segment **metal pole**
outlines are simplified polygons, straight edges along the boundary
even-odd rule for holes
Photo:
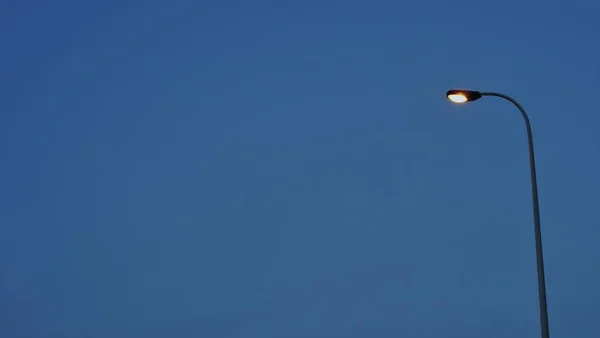
[[[516,100],[503,94],[491,92],[481,92],[481,96],[496,96],[508,100],[516,106],[522,114],[525,121],[527,132],[529,153],[530,171],[532,191],[534,224],[537,266],[538,287],[539,299],[539,303],[542,338],[549,338],[549,329],[546,294],[545,277],[540,220],[537,181],[534,151],[533,140],[530,122],[525,110]]]

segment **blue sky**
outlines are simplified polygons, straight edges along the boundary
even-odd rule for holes
[[[552,337],[597,337],[600,297],[598,197],[600,172],[598,94],[600,88],[599,5],[591,1],[502,2],[394,1],[271,2],[267,1],[106,1],[91,2],[69,1],[2,1],[0,10],[0,337],[139,337],[150,338],[175,337],[420,337],[536,337],[539,333],[534,244],[525,130],[520,113],[507,102],[492,97],[464,106],[450,105],[443,94],[453,87],[503,92],[518,99],[530,113],[536,146]]]

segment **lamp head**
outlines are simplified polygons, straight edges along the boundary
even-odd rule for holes
[[[477,100],[478,99],[482,97],[481,93],[477,91],[468,90],[452,89],[454,90],[449,90],[446,95],[449,100],[455,103],[464,103]]]

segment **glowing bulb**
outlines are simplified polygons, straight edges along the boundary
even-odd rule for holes
[[[454,94],[449,94],[447,97],[449,100],[455,103],[464,103],[468,101],[468,100],[467,96],[463,93],[452,93]]]

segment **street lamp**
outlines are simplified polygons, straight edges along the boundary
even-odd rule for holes
[[[504,94],[492,92],[482,92],[470,90],[462,90],[454,89],[448,91],[446,95],[449,100],[455,103],[464,103],[476,100],[484,96],[493,96],[502,98],[508,100],[518,108],[524,118],[527,132],[529,153],[530,170],[532,193],[535,240],[537,264],[539,303],[542,338],[549,338],[549,330],[546,295],[545,278],[540,220],[537,181],[532,133],[529,119],[523,107],[514,99]]]

